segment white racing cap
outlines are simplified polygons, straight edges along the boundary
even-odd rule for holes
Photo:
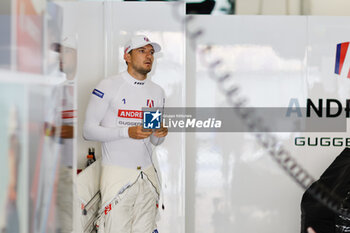
[[[54,51],[59,52],[61,51],[61,47],[65,47],[75,49],[76,45],[75,44],[76,42],[73,37],[67,37],[69,36],[65,37],[64,37],[61,42],[55,42],[51,44],[51,49]]]
[[[155,52],[159,52],[161,50],[161,46],[157,43],[150,41],[151,40],[147,37],[143,35],[137,35],[135,36],[134,36],[125,44],[124,49],[124,53],[128,53],[133,49],[139,48],[149,44],[152,45]]]

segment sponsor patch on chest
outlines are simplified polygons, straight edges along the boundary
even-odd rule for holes
[[[127,110],[119,109],[118,112],[118,117],[125,118],[142,119],[143,119],[143,111],[135,110]]]
[[[153,108],[154,106],[154,100],[150,99],[147,99],[147,101],[146,106],[150,108]]]

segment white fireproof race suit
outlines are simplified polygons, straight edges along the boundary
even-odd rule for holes
[[[163,142],[165,138],[159,138],[153,135],[143,140],[131,139],[128,134],[128,127],[141,125],[143,116],[142,107],[159,108],[164,107],[164,92],[162,88],[148,79],[141,81],[134,78],[126,71],[118,75],[105,79],[93,90],[87,110],[83,133],[85,139],[102,142],[102,170],[100,187],[102,198],[102,207],[104,211],[104,219],[99,227],[105,232],[122,233],[148,233],[157,232],[155,220],[157,213],[159,194],[159,188],[152,160],[152,145],[158,145]],[[116,198],[118,203],[114,205]]]

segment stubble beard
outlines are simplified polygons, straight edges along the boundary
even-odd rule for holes
[[[139,73],[144,75],[148,74],[151,70],[153,68],[145,69],[147,68],[137,67],[133,66],[135,67],[133,67],[135,71]]]

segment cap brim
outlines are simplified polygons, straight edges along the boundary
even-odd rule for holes
[[[135,49],[140,48],[146,45],[152,45],[152,46],[154,50],[154,52],[159,52],[161,50],[161,46],[157,43],[153,42],[147,42],[149,43],[145,43],[136,47],[127,46],[127,47],[124,51],[124,53],[128,53],[132,50]]]

